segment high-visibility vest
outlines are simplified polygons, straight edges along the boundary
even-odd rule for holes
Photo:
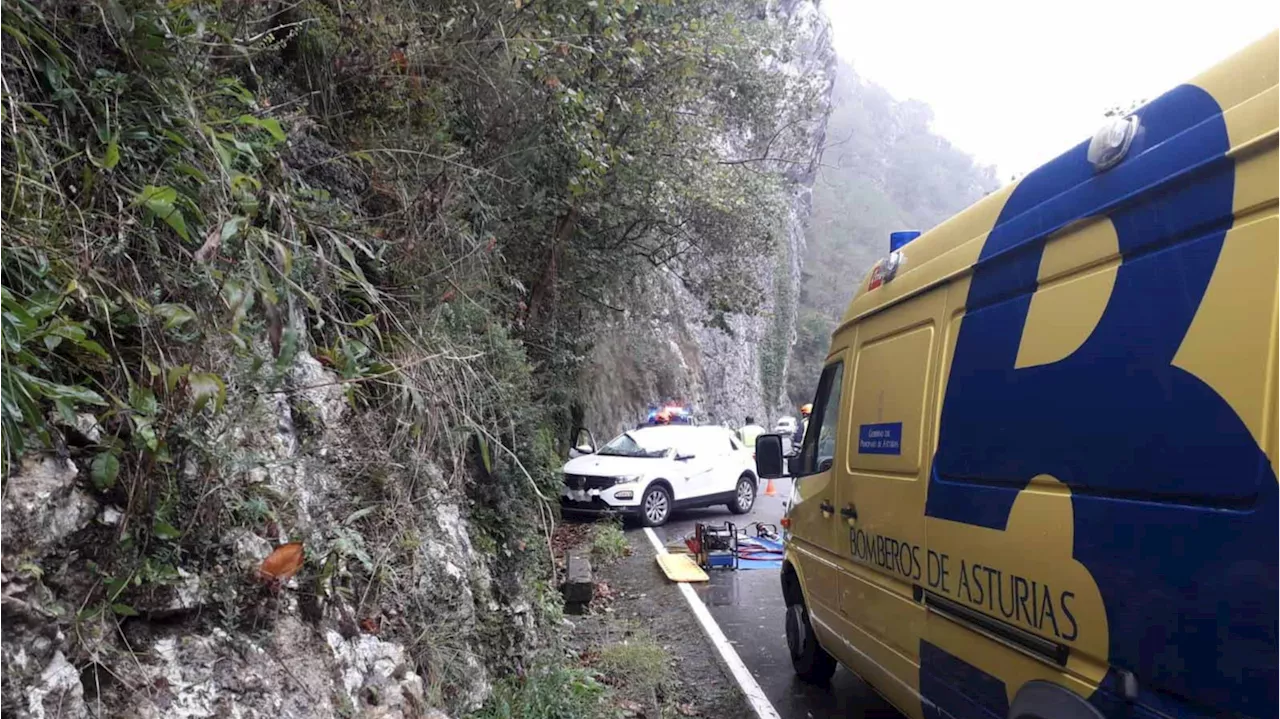
[[[750,448],[754,448],[757,438],[765,432],[764,428],[755,424],[750,424],[741,428],[738,433],[744,444]]]

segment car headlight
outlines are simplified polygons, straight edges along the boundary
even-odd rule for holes
[[[643,478],[643,475],[637,475],[615,476],[615,483],[618,485],[622,485],[636,483],[640,482]]]
[[[615,491],[614,498],[618,500],[629,500],[633,499],[635,493],[631,490]]]

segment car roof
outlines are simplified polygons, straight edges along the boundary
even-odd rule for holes
[[[712,426],[684,425],[673,425],[647,426],[627,432],[633,435],[641,435],[657,439],[668,437],[687,436],[694,433],[705,433],[709,431],[729,431],[724,428]]]

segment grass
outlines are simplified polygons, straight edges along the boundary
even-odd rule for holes
[[[589,670],[577,667],[557,666],[542,668],[531,672],[523,678],[509,677],[496,684],[492,696],[481,710],[470,715],[470,719],[603,719],[614,715],[608,703],[609,689]]]
[[[611,564],[630,554],[630,545],[620,526],[614,523],[600,523],[593,528],[590,549],[592,559],[599,564]]]
[[[648,633],[638,632],[624,641],[603,647],[584,667],[562,664],[543,666],[522,677],[507,677],[494,685],[493,694],[480,710],[469,715],[467,719],[612,719],[619,716],[618,708],[630,708],[633,713],[640,707],[654,707],[654,717],[663,715],[664,686],[672,677],[669,654]]]
[[[649,634],[640,632],[622,642],[609,645],[601,649],[594,664],[621,698],[645,705],[659,707],[660,688],[670,680],[672,675],[669,654]]]

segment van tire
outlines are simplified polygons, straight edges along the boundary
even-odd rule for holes
[[[809,619],[806,607],[802,604],[792,604],[787,607],[786,622],[786,634],[788,647],[795,673],[804,681],[815,684],[823,685],[829,682],[836,668],[836,660],[824,649],[819,645]]]
[[[732,513],[740,515],[750,512],[756,499],[757,482],[750,474],[744,473],[736,483],[734,500],[726,505]]]

